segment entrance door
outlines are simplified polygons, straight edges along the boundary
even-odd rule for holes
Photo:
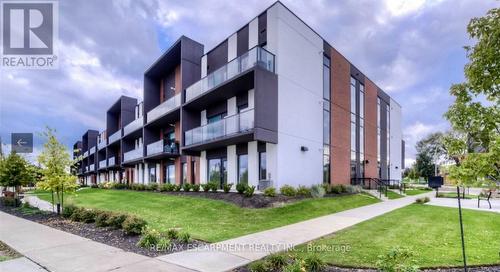
[[[225,158],[217,158],[213,159],[209,159],[208,164],[208,181],[211,182],[216,182],[219,186],[219,188],[222,188],[223,184],[228,181],[227,180],[227,159]]]

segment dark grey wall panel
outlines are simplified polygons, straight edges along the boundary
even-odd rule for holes
[[[207,74],[209,74],[221,67],[227,63],[228,49],[228,43],[226,39],[225,41],[220,44],[215,48],[208,53],[207,56]]]
[[[276,74],[267,71],[257,67],[255,70],[254,96],[255,118],[255,127],[272,131],[277,131],[278,125],[278,83]]]
[[[248,23],[246,26],[241,29],[237,32],[237,56],[240,56],[249,50],[248,46],[249,44],[249,28]]]
[[[222,114],[227,112],[227,100],[223,100],[219,102],[214,104],[209,105],[206,110],[206,114],[207,118],[209,118],[216,115]]]
[[[258,16],[258,42],[259,46],[261,46],[267,43],[267,12],[265,12]]]

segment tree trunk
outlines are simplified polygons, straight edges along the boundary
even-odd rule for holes
[[[51,191],[52,205],[53,213],[54,211],[54,207],[55,206],[54,199],[54,193],[52,189]]]

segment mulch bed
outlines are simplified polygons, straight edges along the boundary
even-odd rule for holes
[[[69,220],[50,212],[44,212],[40,211],[34,212],[24,213],[20,210],[22,209],[5,206],[0,202],[0,211],[1,211],[29,220],[57,229],[99,242],[105,244],[131,252],[151,257],[155,257],[176,252],[194,248],[201,245],[206,245],[207,243],[193,239],[189,244],[186,244],[176,240],[172,240],[172,246],[166,249],[162,250],[147,249],[136,246],[136,245],[140,238],[140,235],[127,235],[120,229],[117,230],[109,227],[98,227],[91,223],[76,222]]]
[[[12,259],[17,258],[22,256],[21,254],[16,251],[0,241],[0,257],[7,257],[8,259]]]

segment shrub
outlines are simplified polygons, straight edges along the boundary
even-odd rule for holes
[[[85,208],[79,207],[81,208],[78,208],[74,209],[72,214],[70,215],[69,219],[73,221],[79,222],[83,220],[83,215],[85,212]]]
[[[179,236],[180,241],[181,241],[186,244],[191,242],[191,235],[189,233],[185,232],[183,234],[182,232]]]
[[[345,186],[345,192],[349,193],[350,194],[354,194],[362,192],[361,191],[361,187],[359,186],[347,185],[343,185],[341,186]]]
[[[159,251],[165,251],[171,246],[171,242],[168,238],[164,237],[160,237],[160,238],[156,245],[156,249]]]
[[[93,188],[98,188],[100,187],[96,184],[91,184],[90,187]]]
[[[183,187],[183,191],[188,192],[190,191],[192,187],[191,188],[191,184],[187,183],[185,183],[181,186]]]
[[[125,233],[129,235],[137,235],[141,234],[142,230],[146,226],[147,222],[144,220],[134,216],[127,216],[127,217],[122,224],[122,227]]]
[[[327,183],[324,183],[320,186],[322,186],[325,192],[326,193],[330,193],[331,191],[331,185]]]
[[[250,264],[248,267],[251,272],[266,272],[270,270],[268,267],[268,265],[265,261],[259,260]]]
[[[200,185],[199,184],[196,184],[192,185],[192,190],[195,192],[199,192],[200,188]]]
[[[275,197],[276,195],[276,189],[273,187],[269,187],[264,190],[264,195],[270,197]]]
[[[160,187],[160,191],[165,192],[169,192],[173,191],[174,187],[173,189],[174,185],[172,184],[167,183],[165,184],[164,184]]]
[[[273,270],[281,270],[283,266],[285,266],[287,263],[287,259],[285,255],[281,254],[271,254],[267,259],[270,265]]]
[[[324,197],[325,193],[325,190],[323,186],[319,185],[313,185],[311,188],[310,192],[312,197],[315,198],[320,198]]]
[[[383,255],[379,255],[376,264],[377,269],[380,271],[386,271],[390,272],[395,271],[414,272],[419,271],[418,267],[414,263],[413,259],[414,254],[409,248],[393,247],[387,254]]]
[[[347,193],[351,191],[355,191],[355,188],[351,188],[355,186],[350,185],[340,184],[340,193]]]
[[[94,210],[90,209],[83,209],[80,215],[80,221],[84,222],[85,223],[91,223],[95,222],[96,214],[98,213]]]
[[[146,228],[141,236],[140,240],[138,241],[137,246],[144,248],[150,248],[153,246],[155,246],[160,242],[161,236],[159,232],[153,229]]]
[[[62,212],[62,216],[65,218],[70,218],[73,213],[77,208],[75,205],[71,204],[66,204],[63,208]]]
[[[201,185],[204,192],[208,192],[210,190],[211,186],[209,183],[205,183],[207,184],[203,184]]]
[[[290,263],[283,267],[283,272],[301,272],[306,271],[304,267],[305,264],[303,260],[295,260],[294,262]]]
[[[285,185],[280,188],[280,190],[281,194],[287,196],[291,197],[296,196],[297,193],[296,189],[289,185]]]
[[[316,255],[312,255],[310,256],[309,256],[304,260],[306,269],[308,271],[315,272],[322,271],[325,267],[326,266],[323,260]]]
[[[104,227],[108,226],[108,220],[113,214],[110,212],[105,211],[101,211],[96,215],[95,222],[96,226],[100,227]]]
[[[341,194],[343,191],[343,187],[341,185],[337,184],[336,185],[332,185],[330,191],[333,194]]]
[[[233,183],[226,183],[223,185],[223,189],[224,193],[229,193],[233,185]]]
[[[253,196],[255,190],[255,186],[247,186],[245,191],[244,192],[245,197],[249,197]]]
[[[7,197],[2,197],[2,203],[4,206],[17,207],[21,204],[20,200],[11,196],[5,196]]]
[[[178,230],[174,228],[171,228],[166,231],[166,236],[170,239],[177,239],[179,236],[179,232]]]
[[[238,183],[236,186],[236,190],[239,194],[243,194],[245,192],[247,185],[243,183]]]
[[[311,191],[310,189],[302,185],[297,188],[297,195],[300,196],[308,197],[311,196]]]
[[[124,183],[114,183],[113,188],[114,189],[126,189],[128,188],[128,184]]]
[[[182,187],[179,185],[173,185],[172,189],[173,187],[173,191],[178,192],[180,191]]]
[[[211,191],[213,192],[217,192],[218,188],[218,183],[216,182],[210,182],[208,183]]]
[[[429,202],[430,200],[430,198],[428,197],[425,197],[421,198],[417,198],[415,201],[415,203],[419,204],[423,204]]]
[[[121,228],[124,221],[126,220],[127,216],[126,214],[118,213],[113,213],[108,219],[106,222],[107,225],[112,227],[116,229],[120,229]]]
[[[148,184],[146,189],[150,191],[156,191],[158,188],[158,184],[155,182]]]
[[[138,189],[139,191],[143,191],[146,190],[146,185],[144,184],[138,184]]]

